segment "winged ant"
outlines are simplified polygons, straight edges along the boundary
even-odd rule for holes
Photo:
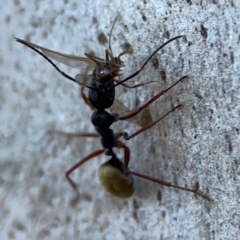
[[[116,113],[111,114],[105,110],[111,107],[115,99],[115,90],[118,85],[122,85],[130,87],[124,83],[135,77],[139,74],[158,51],[170,43],[184,36],[181,35],[174,37],[164,43],[153,52],[144,63],[141,68],[123,80],[117,80],[116,77],[119,77],[121,69],[125,66],[120,57],[128,52],[126,50],[114,58],[111,47],[111,36],[116,20],[116,18],[110,31],[109,42],[109,48],[105,53],[105,59],[100,58],[90,54],[85,54],[86,57],[80,57],[57,52],[18,38],[15,38],[17,42],[21,43],[32,49],[43,57],[61,74],[68,79],[80,85],[81,85],[81,95],[86,104],[94,111],[91,117],[91,121],[98,133],[65,133],[58,131],[53,131],[71,136],[82,137],[100,137],[103,148],[90,154],[78,162],[66,172],[66,178],[79,196],[78,189],[76,183],[71,179],[70,174],[83,164],[93,158],[98,156],[104,153],[112,158],[100,166],[98,173],[100,181],[105,190],[118,197],[123,198],[130,197],[134,192],[132,175],[137,176],[162,185],[188,191],[207,199],[209,198],[195,189],[191,189],[172,184],[149,176],[132,171],[128,167],[130,156],[130,149],[119,139],[122,137],[127,140],[131,139],[146,130],[150,128],[160,121],[172,112],[181,107],[181,105],[176,106],[170,110],[164,115],[155,121],[148,124],[129,136],[126,132],[120,132],[114,133],[110,126],[115,122],[121,120],[125,120],[133,117],[146,108],[164,94],[187,77],[185,75],[169,87],[155,95],[147,102],[136,110],[125,116],[120,116]],[[95,67],[91,75],[83,74],[78,74],[73,78],[62,71],[58,67],[50,58],[57,60],[59,62],[71,67],[80,68],[82,63]],[[124,164],[116,155],[113,148],[119,148],[124,150]],[[84,88],[89,88],[88,97],[84,94]],[[141,83],[132,87],[138,87],[147,83]]]

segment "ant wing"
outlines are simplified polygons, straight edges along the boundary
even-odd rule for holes
[[[136,110],[137,108],[131,110],[121,101],[115,98],[113,105],[109,108],[110,112],[113,113],[117,113],[119,117],[122,117],[126,115],[130,114]],[[136,124],[142,127],[153,121],[150,114],[148,109],[144,109],[143,112],[138,115],[128,119],[123,120],[125,121],[129,121],[128,122]]]
[[[132,112],[130,110],[130,108],[129,110],[125,104],[123,104],[123,102],[115,98],[113,105],[108,109],[113,113],[116,113],[121,116],[121,115]]]
[[[76,82],[80,83],[82,85],[87,86],[91,84],[92,82],[92,75],[84,74],[77,74],[75,77]]]
[[[110,112],[113,113],[117,113],[120,117],[131,113],[134,110],[131,110],[121,101],[115,98],[113,105],[109,108]],[[135,117],[124,120],[138,125],[142,127],[145,125],[146,125],[146,121],[143,121],[142,117],[146,118],[145,117],[144,115],[140,114],[140,116],[135,116]]]
[[[89,58],[85,57],[81,57],[73,55],[63,53],[55,51],[49,49],[38,45],[21,39],[16,38],[16,40],[24,44],[25,43],[31,46],[40,50],[47,56],[53,59],[70,67],[78,69],[81,69],[84,65],[88,67],[96,67],[96,63],[92,60]]]

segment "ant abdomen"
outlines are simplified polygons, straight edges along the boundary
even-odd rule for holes
[[[104,189],[113,195],[120,198],[127,198],[131,196],[134,192],[133,181],[133,177],[129,174],[124,172],[124,166],[122,162],[117,158],[114,155],[110,160],[101,165],[98,171],[98,173],[99,179]]]

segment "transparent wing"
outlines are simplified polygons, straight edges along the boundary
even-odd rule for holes
[[[123,102],[115,98],[113,105],[109,108],[112,113],[116,113],[120,115],[123,115],[131,112]]]
[[[85,57],[81,57],[73,55],[63,53],[51,50],[33,43],[29,42],[28,41],[16,38],[16,40],[21,42],[24,43],[24,42],[40,50],[47,56],[57,61],[73,68],[81,69],[81,68],[85,66],[90,67],[96,67],[96,63],[92,60],[89,58]],[[105,61],[101,59],[100,59],[98,60]]]
[[[75,77],[76,82],[80,83],[82,85],[86,86],[91,84],[92,80],[92,75],[82,74],[77,74]]]
[[[124,120],[138,125],[142,127],[146,125],[151,122],[152,122],[152,120],[148,109],[144,109],[143,112],[142,112],[135,116],[131,118]],[[120,117],[125,115],[129,114],[135,110],[131,110],[121,101],[115,98],[113,105],[109,108],[109,109],[111,113],[117,113]]]

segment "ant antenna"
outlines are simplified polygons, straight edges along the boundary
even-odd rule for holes
[[[179,38],[184,37],[184,35],[180,35],[175,37],[174,37],[169,40],[163,44],[152,53],[145,62],[140,69],[135,72],[128,77],[114,85],[108,89],[106,90],[108,91],[125,82],[128,81],[128,80],[133,78],[139,74],[144,68],[154,55],[161,49],[165,46],[169,44],[171,42]]]
[[[73,78],[64,72],[60,70],[54,62],[44,54],[40,51],[34,47],[23,40],[19,39],[15,37],[14,37],[16,41],[30,48],[39,54],[49,62],[59,73],[68,79],[72,81],[85,87],[90,89],[94,90],[96,89],[89,86],[87,86],[80,82],[78,82]]]
[[[113,54],[111,46],[111,38],[113,29],[118,18],[118,16],[116,16],[113,23],[112,27],[110,31],[109,40],[109,51],[113,57]]]

